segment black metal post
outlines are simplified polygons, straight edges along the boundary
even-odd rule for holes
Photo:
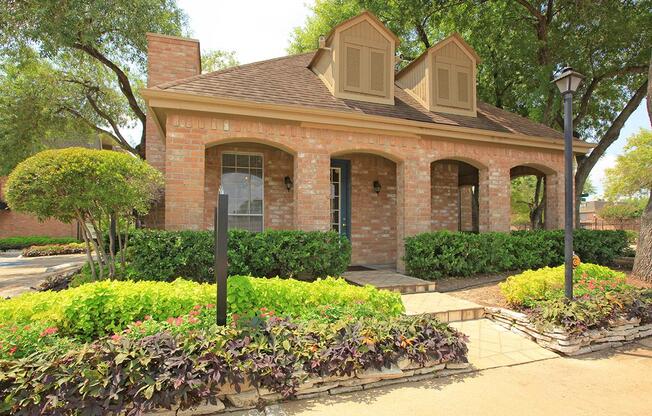
[[[573,131],[572,108],[572,92],[568,92],[563,95],[564,101],[564,129],[565,151],[565,236],[564,241],[565,253],[565,295],[567,299],[573,300],[573,199],[573,160],[572,141]]]
[[[222,326],[226,325],[227,301],[227,266],[228,268],[227,253],[228,235],[227,231],[228,225],[228,195],[219,193],[217,206],[215,210],[214,226],[215,230],[215,259],[214,270],[217,288],[216,324]]]

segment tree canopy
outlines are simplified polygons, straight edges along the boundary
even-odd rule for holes
[[[135,151],[126,139],[125,129],[136,126],[141,129],[141,146],[145,136],[145,117],[144,105],[137,92],[144,84],[146,69],[146,32],[153,32],[171,35],[186,35],[187,18],[174,0],[118,0],[109,2],[78,0],[64,2],[49,0],[7,2],[0,9],[0,20],[2,27],[0,34],[0,45],[4,51],[13,52],[4,56],[4,60],[18,59],[16,52],[27,47],[38,53],[56,78],[58,88],[67,83],[69,88],[75,88],[75,95],[64,110],[69,119],[88,126],[97,132],[111,136],[119,144],[131,152]]]
[[[149,210],[151,205],[158,197],[163,184],[162,173],[138,158],[122,152],[73,148],[43,151],[19,163],[9,176],[5,188],[5,199],[12,210],[31,214],[42,220],[53,218],[66,223],[76,220],[79,224],[88,248],[87,253],[90,260],[90,244],[94,245],[94,249],[100,268],[100,278],[104,267],[108,267],[111,277],[115,274],[115,262],[113,250],[104,246],[103,238],[111,218],[120,224],[132,222],[134,212],[144,216]],[[92,235],[99,236],[96,241]]]
[[[204,51],[201,55],[201,62],[202,72],[205,73],[216,71],[239,65],[239,61],[237,60],[235,51],[210,50],[208,51]]]
[[[638,133],[630,137],[624,148],[624,153],[618,156],[614,167],[605,170],[606,178],[605,195],[611,199],[618,199],[624,197],[635,197],[648,196],[652,188],[652,130],[641,129]]]

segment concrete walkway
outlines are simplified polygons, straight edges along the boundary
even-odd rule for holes
[[[484,307],[475,303],[446,294],[437,292],[430,292],[432,293],[406,294],[401,296],[407,315],[432,314],[438,319],[443,322],[452,322],[472,320],[482,318],[484,314]]]
[[[602,351],[578,358],[564,358],[558,357],[516,365],[495,367],[464,375],[382,387],[377,389],[269,406],[265,411],[236,412],[232,415],[269,416],[293,415],[302,416],[317,415],[356,416],[360,415],[389,416],[407,415],[412,416],[450,415],[515,416],[584,415],[591,416],[614,415],[623,416],[652,414],[652,397],[649,393],[652,369],[652,338],[648,338],[613,351]]]
[[[0,253],[0,298],[13,297],[19,294],[30,290],[51,275],[71,270],[84,264],[86,260],[85,254],[78,254],[25,258],[21,257],[19,251],[13,251]]]

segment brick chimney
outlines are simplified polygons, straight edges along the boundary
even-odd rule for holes
[[[200,45],[198,40],[151,33],[147,33],[147,87],[153,87],[157,85],[201,74],[201,66]],[[146,125],[145,159],[153,166],[165,174],[165,138],[161,136],[153,118],[148,115]],[[165,222],[164,217],[164,204],[162,200],[160,205],[154,208],[146,220],[147,226],[158,227],[163,227]]]

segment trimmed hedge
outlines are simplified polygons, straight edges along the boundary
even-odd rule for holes
[[[405,239],[405,261],[407,273],[416,277],[433,280],[446,276],[467,276],[480,273],[494,273],[503,271],[533,269],[549,266],[556,266],[563,263],[564,235],[562,230],[542,231],[517,231],[509,233],[494,232],[477,234],[442,231],[420,234]],[[629,246],[627,235],[624,231],[574,230],[574,249],[584,263],[609,264]]]
[[[13,250],[20,250],[36,245],[59,245],[79,242],[76,238],[68,237],[57,237],[35,236],[29,236],[27,237],[16,237],[0,238],[0,251]]]
[[[350,261],[351,247],[348,240],[334,232],[312,232],[271,230],[259,233],[254,233],[242,230],[230,230],[229,234],[228,251],[229,275],[251,275],[259,277],[272,277],[281,276],[287,278],[310,279],[331,276],[339,276],[345,271]],[[135,280],[147,280],[170,281],[178,277],[182,277],[201,282],[214,282],[213,270],[214,256],[214,234],[210,231],[184,231],[138,230],[130,236],[127,252],[131,271],[129,277]]]
[[[186,314],[197,305],[216,304],[216,286],[179,279],[171,283],[162,282],[100,281],[57,292],[29,292],[8,300],[0,300],[0,327],[8,327],[40,324],[56,328],[61,334],[85,340],[121,331],[130,323],[148,316],[157,321]],[[344,316],[397,316],[403,311],[400,295],[368,286],[360,287],[349,285],[344,280],[331,278],[309,282],[275,278],[261,279],[245,276],[231,276],[228,280],[228,314],[245,315],[262,308],[274,310],[277,315],[299,318],[316,318],[326,320],[336,320]]]

